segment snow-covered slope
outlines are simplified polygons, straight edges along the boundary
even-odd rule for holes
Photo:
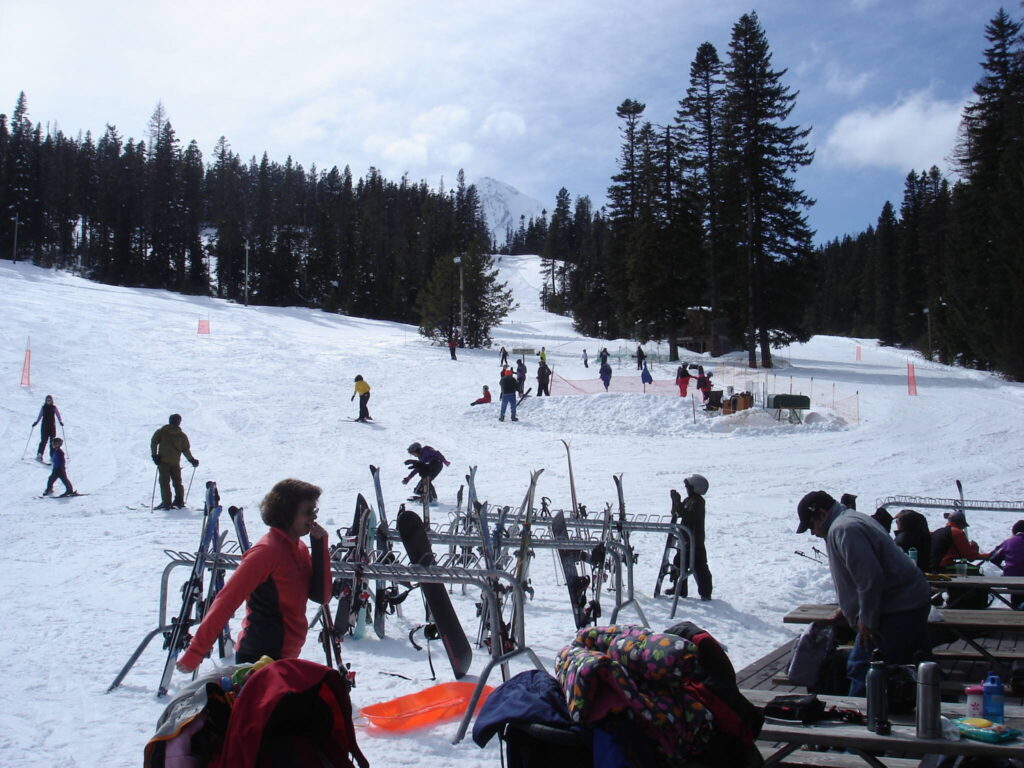
[[[542,203],[520,192],[509,184],[487,177],[481,177],[475,183],[487,223],[492,236],[499,245],[505,243],[507,228],[511,226],[513,230],[518,229],[521,215],[527,224],[531,218],[538,219],[545,208]]]
[[[224,503],[246,507],[254,539],[264,532],[256,504],[276,480],[293,475],[322,485],[321,520],[332,534],[349,520],[357,492],[373,497],[368,464],[382,466],[385,500],[392,516],[409,490],[400,484],[406,447],[413,440],[431,443],[453,463],[437,480],[442,502],[452,503],[468,466],[477,464],[480,496],[494,503],[519,503],[531,469],[546,468],[538,489],[559,509],[570,504],[562,437],[571,441],[579,500],[596,510],[615,497],[611,474],[623,472],[627,508],[633,512],[667,512],[671,490],[693,471],[708,476],[708,550],[716,587],[713,602],[683,601],[679,615],[710,628],[741,667],[791,636],[780,617],[796,604],[830,598],[828,570],[792,554],[811,542],[795,533],[794,502],[809,489],[858,493],[862,508],[891,493],[951,496],[960,477],[970,498],[1022,498],[1024,389],[985,374],[916,360],[919,396],[906,396],[906,354],[865,341],[822,337],[781,352],[785,373],[860,393],[859,424],[731,428],[763,413],[693,420],[688,400],[623,394],[527,399],[516,424],[496,421],[497,406],[469,407],[483,384],[497,385],[497,346],[546,348],[556,371],[570,379],[593,378],[578,353],[616,344],[578,337],[567,319],[546,314],[538,306],[539,269],[536,257],[504,257],[499,264],[521,307],[495,333],[495,350],[460,351],[457,363],[418,336],[414,327],[297,309],[244,307],[213,299],[95,284],[67,274],[1,261],[0,401],[0,588],[5,616],[0,648],[6,671],[0,678],[0,766],[136,766],[164,704],[153,696],[164,656],[154,642],[119,689],[107,696],[105,689],[143,636],[156,625],[164,549],[193,551],[199,534],[200,512],[154,513],[145,508],[154,486],[148,439],[172,412],[179,412],[200,463],[189,501],[198,507],[204,481],[218,480]],[[344,655],[357,672],[356,708],[431,686],[425,654],[410,647],[406,633],[424,618],[414,599],[384,638],[345,642]],[[386,737],[359,728],[360,744],[374,765],[421,766],[425,758],[440,758],[451,768],[499,764],[495,746],[450,745],[454,723],[412,734]],[[553,558],[543,553],[533,563],[536,598],[527,606],[526,637],[548,667],[574,633],[564,587],[555,585]],[[88,496],[68,500],[38,499],[48,471],[30,459],[38,436],[30,427],[46,394],[53,394],[65,418],[70,478]],[[638,535],[637,595],[653,627],[669,626],[668,603],[650,597],[663,541]],[[1013,521],[1007,516],[974,514],[970,531],[985,549],[1005,538]],[[372,426],[344,421],[357,413],[349,398],[356,373],[372,384]],[[455,607],[475,635],[475,596],[455,592]],[[32,337],[32,387],[18,387],[26,341]],[[453,679],[439,647],[433,657],[441,681]],[[320,661],[321,650],[312,636],[303,656]],[[672,365],[654,365],[656,380],[671,378]],[[211,336],[196,335],[198,319],[210,319]],[[171,582],[173,602],[183,575],[179,568]],[[472,672],[482,671],[486,656],[477,651]],[[635,377],[626,362],[614,374]]]

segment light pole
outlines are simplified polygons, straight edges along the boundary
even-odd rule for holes
[[[17,241],[19,221],[19,215],[16,211],[14,219],[14,237],[13,241],[12,262],[16,264],[17,258]]]
[[[460,314],[459,333],[461,337],[464,333],[464,286],[463,279],[462,256],[455,256],[453,260],[455,264],[459,267],[459,280],[460,302]]]
[[[244,294],[244,305],[248,307],[249,281],[249,245],[247,239],[244,244],[245,252],[245,271]]]
[[[931,360],[933,352],[931,324],[931,317],[928,306],[922,310],[926,317],[927,325],[928,359]]]

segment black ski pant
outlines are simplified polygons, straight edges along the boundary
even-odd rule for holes
[[[420,472],[420,479],[414,489],[414,494],[420,496],[424,494],[427,483],[430,482],[430,501],[435,501],[437,498],[436,490],[433,484],[433,480],[439,475],[443,467],[442,461],[439,460],[428,463]]]
[[[550,396],[550,380],[544,380],[542,381],[538,379],[538,396]]]
[[[711,599],[713,588],[712,575],[708,566],[706,549],[703,542],[698,542],[695,547],[694,560],[692,569],[699,595],[703,599]],[[679,595],[684,597],[688,596],[688,578],[684,578],[680,587]],[[684,561],[689,567],[688,543],[684,541],[683,548]],[[676,552],[675,565],[679,574],[680,553]]]
[[[52,471],[48,479],[46,489],[46,493],[52,492],[55,482],[59,479],[64,484],[65,492],[69,493],[73,492],[73,488],[67,476],[65,468],[60,468]]]
[[[159,465],[159,482],[161,497],[161,505],[172,505],[171,486],[173,482],[174,498],[173,502],[177,504],[183,503],[184,489],[182,482],[181,471],[180,465],[173,465],[162,461]]]
[[[44,423],[40,424],[41,438],[37,452],[37,455],[41,456],[45,456],[44,451],[46,448],[48,440],[49,441],[56,437],[56,429],[55,425],[48,425]]]
[[[524,394],[525,382],[525,376],[522,378],[517,377],[517,385],[518,391],[520,395]]]
[[[456,347],[452,346],[450,348],[449,346],[450,351],[450,355],[452,360],[457,360],[456,351]]]
[[[368,408],[368,401],[370,397],[370,392],[359,395],[359,419],[370,419]]]

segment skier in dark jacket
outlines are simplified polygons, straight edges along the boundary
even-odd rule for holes
[[[59,478],[63,484],[66,490],[61,496],[70,496],[75,495],[74,489],[66,474],[66,459],[62,447],[63,442],[61,438],[54,437],[50,442],[51,473],[48,479],[46,488],[42,495],[49,496],[53,494],[53,486]]]
[[[171,414],[167,424],[156,430],[151,439],[151,454],[153,462],[158,467],[161,496],[161,504],[155,508],[161,510],[184,507],[184,488],[181,477],[180,458],[183,453],[194,468],[200,463],[191,453],[189,439],[180,426],[182,417],[178,414]],[[172,503],[171,494],[171,485],[173,481],[174,498]]]
[[[907,509],[899,511],[894,518],[896,525],[895,543],[906,553],[912,548],[917,550],[916,562],[921,572],[927,572],[931,561],[931,536],[927,520],[921,513],[914,510]]]
[[[523,360],[519,359],[516,366],[516,378],[518,385],[518,391],[520,395],[524,394],[525,386],[525,382],[527,375],[527,368]]]
[[[702,475],[694,474],[683,481],[688,496],[684,500],[674,488],[670,493],[672,501],[672,521],[686,526],[693,535],[694,561],[690,569],[688,542],[683,542],[682,553],[686,558],[684,562],[688,569],[693,571],[700,599],[704,601],[711,601],[713,588],[712,575],[708,567],[705,543],[705,501],[703,497],[709,487],[708,481]],[[688,579],[684,578],[679,594],[685,597],[688,593]],[[679,564],[680,553],[677,553],[676,573],[680,574]]]
[[[550,380],[552,372],[545,361],[540,361],[537,371],[538,396],[550,395]]]
[[[678,386],[681,397],[687,397],[687,392],[690,379],[692,378],[686,365],[684,364],[678,367],[676,374],[675,382]]]
[[[408,453],[416,457],[405,461],[406,466],[410,468],[410,474],[403,479],[402,483],[406,484],[418,473],[421,479],[414,488],[414,498],[421,498],[429,484],[430,491],[429,501],[434,502],[438,499],[433,481],[439,474],[445,465],[449,467],[450,463],[441,452],[430,446],[424,446],[417,442],[413,442],[408,449]]]
[[[499,421],[504,421],[506,408],[511,408],[511,421],[518,421],[516,413],[519,394],[519,386],[510,372],[500,378],[499,384],[501,395],[501,409],[499,417]]]
[[[499,363],[504,369],[508,364],[508,352],[504,346],[501,346],[499,354]]]
[[[609,353],[606,347],[600,350],[599,354],[599,358],[601,365],[608,363]]]
[[[603,384],[606,392],[608,391],[612,375],[612,371],[611,367],[607,362],[603,362],[599,369],[599,377]]]
[[[255,662],[264,654],[276,660],[299,657],[308,632],[306,613],[308,599],[322,604],[331,597],[331,572],[329,562],[328,533],[316,521],[321,488],[296,479],[279,481],[264,498],[260,506],[263,520],[271,530],[244,554],[240,564],[210,606],[190,643],[176,665],[183,672],[193,671],[208,654],[221,631],[243,600],[247,606],[242,630],[236,643],[235,663]],[[310,535],[313,557],[301,539]]]
[[[33,423],[33,427],[41,423],[40,429],[41,437],[37,452],[36,460],[42,462],[47,443],[57,436],[56,421],[63,427],[64,426],[59,410],[55,405],[52,395],[47,395],[36,419]]]
[[[637,370],[642,370],[644,361],[646,357],[645,353],[640,345],[638,345],[636,353],[637,366]]]

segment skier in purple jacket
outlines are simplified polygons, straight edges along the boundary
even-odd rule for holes
[[[437,501],[437,496],[433,481],[442,470],[444,465],[449,467],[450,463],[441,452],[428,445],[424,446],[417,442],[413,442],[408,449],[408,453],[417,458],[405,460],[405,465],[411,469],[410,473],[401,482],[406,485],[415,475],[419,474],[420,480],[414,488],[414,499],[421,498],[429,484],[430,494],[428,501],[433,502]]]
[[[41,422],[40,430],[41,438],[37,451],[36,460],[42,462],[45,449],[48,441],[52,442],[56,435],[56,422],[64,426],[60,412],[54,403],[52,395],[47,395],[36,419],[32,426],[34,427]]]
[[[1024,520],[1018,520],[1013,526],[1011,530],[1012,535],[996,547],[988,559],[995,564],[1003,567],[1003,576],[1024,576]],[[1010,596],[1014,608],[1020,610],[1024,605],[1024,593],[1014,592]]]

